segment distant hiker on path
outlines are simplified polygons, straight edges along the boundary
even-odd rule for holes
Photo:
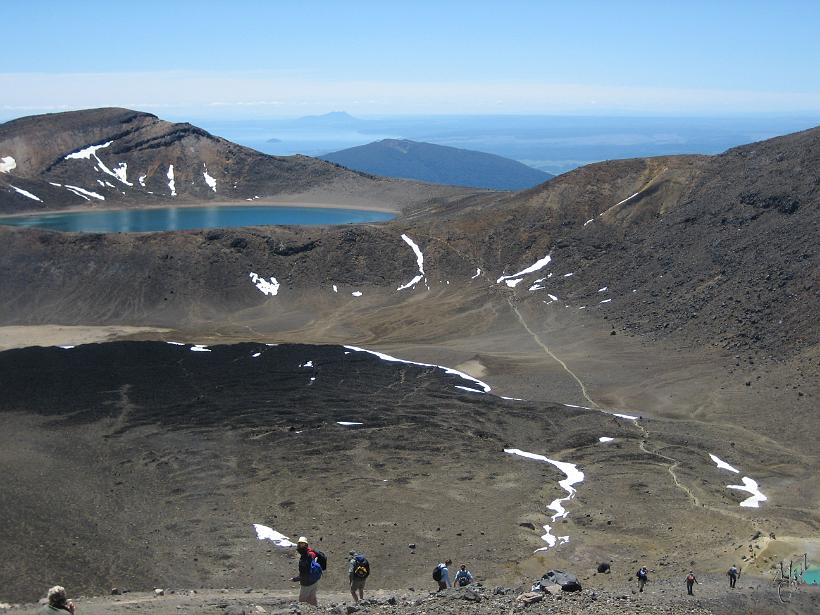
[[[350,585],[350,591],[355,603],[364,598],[363,593],[366,580],[370,573],[370,566],[368,561],[363,554],[358,554],[354,551],[349,552],[350,557],[348,570]]]
[[[729,584],[730,588],[735,588],[738,579],[740,575],[738,568],[734,565],[727,571],[727,575],[729,579]]]
[[[302,536],[297,540],[297,551],[300,555],[299,566],[298,564],[299,575],[292,578],[292,581],[300,583],[299,602],[304,602],[318,607],[317,592],[318,584],[323,571],[326,567],[326,559],[323,553],[310,548],[306,537]]]
[[[688,595],[693,595],[693,587],[695,583],[699,584],[692,570],[690,570],[686,578],[686,582],[687,590]]]
[[[639,585],[639,592],[643,593],[644,587],[648,580],[648,572],[646,567],[641,567],[638,571],[636,575]]]
[[[468,585],[473,582],[473,575],[466,568],[466,564],[461,564],[460,568],[456,574],[453,582],[454,586],[459,587],[464,587]]]
[[[452,560],[448,559],[443,563],[439,563],[435,568],[433,572],[433,578],[438,584],[438,591],[441,591],[450,587],[452,587],[449,577],[449,571],[448,567],[452,564]]]
[[[40,615],[51,615],[60,614],[65,615],[66,612],[71,613],[75,613],[75,606],[71,600],[67,600],[65,588],[61,586],[54,586],[48,590],[47,597],[49,603],[40,610]]]

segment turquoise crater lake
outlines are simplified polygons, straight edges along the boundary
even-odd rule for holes
[[[10,225],[24,227],[34,227],[66,232],[146,232],[273,225],[334,225],[385,221],[395,218],[394,214],[375,211],[350,209],[306,207],[272,206],[205,206],[63,212],[53,212],[33,215],[0,217],[0,225]]]

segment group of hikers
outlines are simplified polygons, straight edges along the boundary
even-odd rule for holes
[[[300,583],[299,601],[318,606],[317,591],[323,571],[327,569],[327,559],[323,551],[310,547],[306,537],[300,536],[297,542],[296,550],[300,556],[298,564],[298,575],[293,577],[291,581]],[[350,593],[357,604],[363,598],[366,581],[370,574],[370,564],[364,554],[349,551],[348,572]],[[447,559],[435,566],[432,576],[440,591],[453,587],[465,587],[474,581],[474,577],[463,563],[450,580],[450,569],[453,560]],[[54,615],[66,611],[72,614],[76,611],[74,604],[66,598],[65,589],[59,585],[48,590],[48,604],[41,610],[40,615]],[[636,575],[641,593],[649,579],[648,569],[644,566],[639,569]],[[734,588],[741,573],[734,564],[727,572],[730,588]],[[694,595],[693,590],[694,584],[700,584],[691,570],[685,579],[688,595]]]
[[[639,586],[639,592],[642,593],[648,580],[648,569],[644,566],[637,571],[636,575]],[[736,583],[740,576],[740,572],[736,565],[732,565],[727,572],[727,576],[729,580],[729,587],[733,589],[736,585]],[[700,584],[692,570],[690,570],[685,579],[685,583],[687,588],[687,594],[693,596],[694,594],[693,589],[695,584]]]
[[[324,553],[309,546],[307,538],[302,536],[298,539],[296,549],[300,556],[298,567],[298,575],[293,577],[291,581],[300,583],[299,601],[318,606],[317,591],[322,574],[327,567],[327,559]],[[370,564],[364,555],[355,551],[349,551],[348,572],[350,593],[356,603],[363,599],[366,581],[370,574]],[[464,587],[473,582],[474,578],[471,572],[462,564],[451,582],[449,568],[453,562],[448,559],[434,567],[432,578],[438,583],[438,592],[451,587]]]

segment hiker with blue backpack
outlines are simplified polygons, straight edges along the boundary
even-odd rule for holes
[[[351,559],[349,561],[348,572],[350,584],[350,591],[355,603],[364,598],[363,594],[366,580],[370,573],[370,566],[366,556],[351,550],[349,554]]]
[[[451,587],[452,587],[449,577],[449,571],[448,566],[452,565],[452,560],[448,559],[443,563],[439,563],[434,569],[432,577],[438,584],[438,592]]]
[[[326,568],[327,562],[325,555],[321,551],[310,548],[306,537],[300,536],[297,542],[297,551],[300,555],[299,566],[298,564],[299,575],[292,578],[292,581],[300,583],[299,602],[304,602],[318,607],[317,592],[318,585],[323,572]]]

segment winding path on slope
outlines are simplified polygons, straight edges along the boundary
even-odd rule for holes
[[[664,466],[669,474],[675,487],[684,493],[695,507],[735,518],[747,520],[744,516],[734,511],[721,509],[702,503],[689,487],[682,482],[675,471],[681,463],[679,460],[662,453],[657,449],[648,448],[647,444],[651,436],[649,430],[638,420],[633,420],[633,425],[640,431],[642,436],[639,445],[640,450],[646,454],[662,460],[660,464]],[[583,396],[590,404],[592,408],[601,409],[600,405],[592,399],[584,383],[577,374],[570,369],[565,362],[553,352],[548,347],[527,323],[525,319],[513,302],[511,296],[507,295],[507,301],[523,327],[545,353],[554,360],[577,382]]]

